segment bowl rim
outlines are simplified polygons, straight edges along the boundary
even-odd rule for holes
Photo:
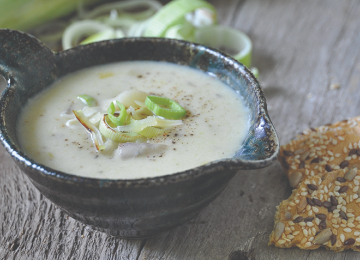
[[[159,176],[133,179],[119,179],[93,178],[75,175],[53,169],[45,165],[37,163],[23,152],[17,150],[17,147],[7,133],[5,125],[3,132],[5,114],[4,109],[0,110],[0,139],[2,144],[13,158],[17,164],[27,168],[31,168],[44,177],[54,179],[61,182],[104,188],[116,186],[127,187],[150,186],[176,182],[195,178],[195,176],[202,176],[215,171],[224,170],[244,170],[262,168],[268,166],[276,160],[280,149],[278,136],[267,112],[266,100],[264,94],[258,81],[250,71],[241,63],[222,51],[200,44],[181,40],[162,38],[139,37],[103,41],[90,44],[77,46],[71,49],[65,50],[54,54],[58,58],[83,49],[92,48],[116,42],[149,41],[164,42],[191,45],[191,49],[201,49],[220,54],[221,59],[237,66],[243,76],[249,81],[252,88],[255,89],[254,94],[259,101],[257,107],[258,111],[257,118],[261,118],[266,120],[270,126],[274,144],[274,151],[271,156],[261,160],[250,160],[227,158],[217,160],[187,170]],[[8,84],[2,95],[0,101],[0,107],[3,108],[8,101],[9,92],[11,88],[11,79],[4,77]],[[37,40],[39,44],[48,49],[48,47],[43,43],[34,37],[19,31],[5,29],[5,30],[20,33]]]

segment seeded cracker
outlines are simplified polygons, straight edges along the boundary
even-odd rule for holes
[[[316,249],[322,245],[331,250],[338,252],[351,248],[356,251],[360,251],[360,192],[359,188],[360,178],[360,172],[356,169],[352,170],[356,174],[348,174],[349,170],[345,169],[341,169],[325,174],[322,179],[320,176],[313,176],[300,183],[298,189],[294,189],[291,197],[287,200],[282,202],[278,208],[275,218],[275,225],[274,230],[271,234],[269,244],[284,248],[297,247],[304,249]]]
[[[328,172],[340,169],[348,169],[356,167],[360,170],[360,117],[342,121],[331,125],[327,125],[314,129],[307,130],[301,135],[297,136],[297,139],[289,142],[288,144],[281,146],[279,159],[286,172],[291,187],[295,188],[303,181],[312,176],[322,176]]]

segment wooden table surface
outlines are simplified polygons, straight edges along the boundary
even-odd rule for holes
[[[133,260],[176,259],[216,260],[221,259],[235,260],[252,259],[360,259],[360,253],[350,251],[335,253],[322,249],[311,251],[295,249],[280,249],[267,245],[269,235],[273,227],[276,207],[283,200],[290,196],[291,190],[279,162],[263,170],[239,172],[231,181],[225,191],[196,218],[188,223],[158,237],[138,240],[126,240],[112,237],[96,231],[70,218],[58,208],[41,195],[15,165],[2,146],[0,152],[0,259],[129,259]],[[211,0],[218,10],[220,24],[231,26],[243,31],[249,35],[254,44],[253,63],[260,71],[260,80],[266,95],[270,115],[278,133],[281,143],[285,143],[306,128],[340,120],[360,114],[360,1],[350,0]]]

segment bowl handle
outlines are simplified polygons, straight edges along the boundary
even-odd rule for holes
[[[16,85],[20,88],[33,88],[35,89],[46,86],[51,83],[54,79],[57,71],[54,53],[40,41],[34,37],[28,34],[19,31],[6,29],[0,29],[0,74],[4,77],[7,82],[7,88]]]

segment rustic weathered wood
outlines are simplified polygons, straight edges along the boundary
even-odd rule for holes
[[[330,252],[323,249],[312,251],[293,249],[281,249],[267,246],[268,238],[272,228],[276,206],[290,195],[291,190],[278,162],[267,169],[239,173],[220,196],[194,220],[159,237],[140,240],[126,240],[110,237],[83,225],[70,218],[41,195],[18,169],[4,150],[0,147],[0,259],[169,259],[227,259],[231,260],[256,259],[359,259],[359,253],[350,251],[339,253]],[[269,112],[282,143],[288,141],[305,128],[359,115],[360,107],[360,75],[360,2],[356,0],[305,0],[301,1],[281,0],[211,0],[218,10],[220,23],[240,29],[250,36],[254,44],[253,64],[260,69],[260,81],[267,96]],[[331,84],[339,84],[341,89],[331,90]]]

